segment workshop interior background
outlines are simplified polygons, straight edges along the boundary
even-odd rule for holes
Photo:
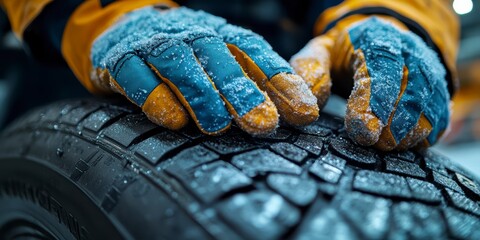
[[[26,55],[22,45],[14,36],[9,29],[9,25],[5,15],[0,9],[0,130],[22,113],[37,106],[43,105],[59,99],[87,97],[89,93],[83,88],[66,66],[59,66],[54,64],[44,63],[40,64]],[[435,151],[441,152],[471,171],[480,176],[480,0],[454,0],[454,8],[460,18],[462,26],[461,43],[458,58],[458,65],[461,88],[454,98],[452,121],[451,128],[448,134],[441,142],[434,147]],[[345,102],[339,98],[332,98],[325,110],[342,116],[344,107]]]

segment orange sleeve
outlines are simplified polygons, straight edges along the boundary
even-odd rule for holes
[[[67,22],[63,35],[61,48],[62,54],[67,63],[73,72],[83,85],[92,93],[98,93],[98,88],[94,87],[90,79],[91,67],[90,54],[90,50],[94,40],[120,17],[126,13],[145,6],[159,4],[166,4],[170,6],[177,6],[174,2],[167,0],[118,0],[105,7],[101,6],[98,0],[85,0],[73,13]]]
[[[0,5],[5,11],[8,17],[13,31],[17,37],[17,38],[22,39],[23,33],[28,26],[41,12],[45,6],[53,0],[0,0]]]
[[[460,34],[459,21],[452,8],[451,1],[447,0],[379,0],[345,0],[340,4],[327,10],[321,14],[316,23],[315,28],[315,34],[320,34],[324,32],[334,25],[338,21],[345,17],[357,14],[382,14],[392,16],[398,19],[408,26],[410,30],[424,39],[432,48],[438,52],[448,72],[449,88],[451,96],[458,87],[458,82],[456,66],[456,60]]]

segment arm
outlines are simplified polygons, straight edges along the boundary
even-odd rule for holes
[[[278,126],[279,117],[293,125],[305,125],[318,118],[318,107],[312,94],[302,79],[296,75],[286,61],[280,57],[262,37],[248,30],[228,24],[225,20],[200,11],[177,7],[174,2],[167,0],[124,0],[110,1],[88,0],[59,1],[44,2],[30,21],[29,26],[19,33],[35,50],[44,50],[45,56],[59,52],[82,84],[92,93],[119,93],[141,108],[150,120],[169,129],[183,128],[191,117],[200,130],[207,134],[217,134],[227,131],[233,119],[241,129],[252,134],[268,134]],[[11,5],[6,11],[26,11],[29,2],[24,0],[22,5]]]

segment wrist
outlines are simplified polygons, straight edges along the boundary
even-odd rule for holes
[[[77,7],[69,19],[65,28],[62,39],[62,44],[61,48],[62,54],[69,66],[80,81],[88,90],[94,93],[101,93],[97,87],[93,84],[90,77],[92,69],[91,70],[90,49],[95,39],[123,16],[127,13],[147,6],[152,6],[158,4],[166,5],[172,7],[178,6],[175,2],[168,0],[138,0],[136,1],[118,1],[110,4],[104,8],[98,5],[96,1],[86,1]]]
[[[360,24],[367,19],[373,17],[375,17],[394,26],[399,29],[404,31],[408,31],[409,30],[407,26],[399,20],[391,16],[377,14],[369,15],[358,14],[356,15],[349,16],[341,20],[336,24],[334,28],[337,29],[348,29],[357,24]]]

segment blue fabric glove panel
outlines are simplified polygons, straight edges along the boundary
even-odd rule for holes
[[[445,76],[446,72],[436,53],[432,50],[417,36],[410,32],[400,30],[392,25],[375,17],[372,17],[348,29],[350,38],[355,51],[361,51],[364,55],[370,79],[370,93],[369,105],[374,114],[386,125],[391,121],[391,133],[398,144],[417,124],[422,112],[433,127],[428,138],[430,144],[435,143],[440,132],[444,131],[448,124],[449,118],[449,94],[447,89]],[[405,67],[408,75],[407,81],[402,83]],[[402,87],[404,92],[400,95]]]
[[[161,12],[151,7],[147,7],[130,13],[104,33],[94,42],[91,53],[92,64],[95,69],[107,69],[112,77],[124,91],[127,97],[141,107],[149,95],[159,83],[166,82],[185,106],[200,127],[205,132],[216,132],[228,127],[232,118],[225,105],[225,100],[237,114],[241,117],[266,100],[265,96],[251,80],[247,78],[239,65],[229,51],[226,42],[236,45],[250,56],[267,76],[271,77],[279,73],[291,73],[292,71],[288,63],[275,53],[261,37],[247,30],[229,25],[224,19],[199,11],[195,11],[185,8],[179,8]]]

